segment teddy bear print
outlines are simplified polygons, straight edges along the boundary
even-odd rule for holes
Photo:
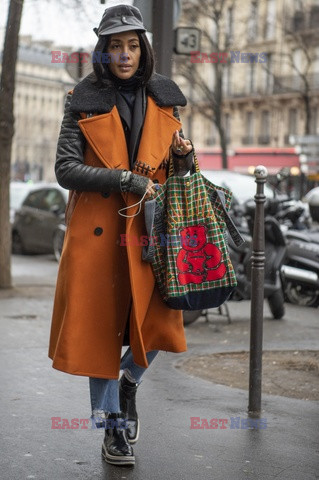
[[[178,280],[181,285],[185,285],[191,283],[199,284],[205,281],[217,280],[222,278],[226,272],[226,265],[221,261],[222,257],[221,251],[213,243],[207,243],[206,228],[204,225],[195,225],[180,229],[182,247],[179,251],[176,262],[178,270]]]

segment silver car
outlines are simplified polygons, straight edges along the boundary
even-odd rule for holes
[[[54,245],[58,231],[58,227],[63,221],[68,196],[68,192],[55,183],[49,184],[41,184],[30,185],[30,190],[26,195],[20,207],[15,210],[14,218],[12,226],[12,250],[14,254],[37,253],[54,253]]]

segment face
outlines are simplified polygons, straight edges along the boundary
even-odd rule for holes
[[[114,75],[121,79],[129,79],[134,75],[138,68],[141,55],[140,42],[137,33],[134,31],[129,31],[111,35],[111,37],[107,52],[111,54],[111,60],[109,64],[109,68]]]

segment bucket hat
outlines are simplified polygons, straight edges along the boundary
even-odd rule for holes
[[[136,7],[128,5],[118,5],[107,8],[104,12],[102,19],[98,28],[93,28],[97,36],[104,35],[111,35],[111,34],[134,30],[145,32],[147,30],[143,24],[143,19],[139,9]]]

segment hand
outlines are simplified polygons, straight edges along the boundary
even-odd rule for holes
[[[190,140],[184,139],[180,137],[179,132],[180,131],[176,130],[173,135],[172,140],[172,148],[175,155],[185,155],[190,152],[193,148],[191,143]]]
[[[146,198],[148,198],[155,194],[156,190],[157,190],[158,184],[153,183],[153,182],[150,178],[146,188],[147,192],[146,194]]]

